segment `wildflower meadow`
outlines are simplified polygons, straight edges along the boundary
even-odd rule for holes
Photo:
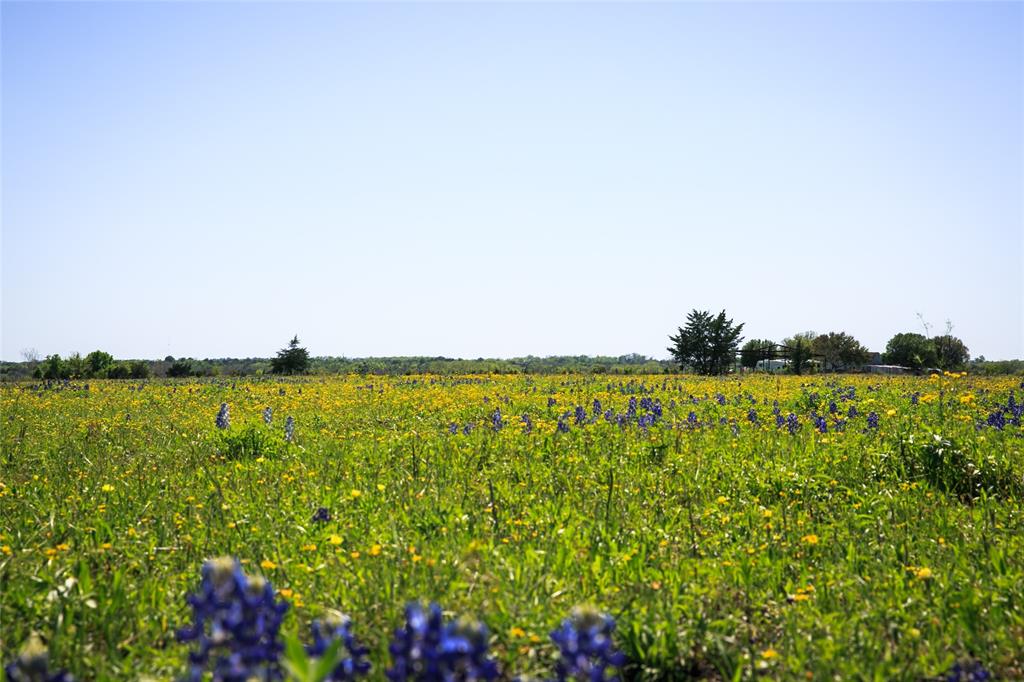
[[[0,386],[0,645],[8,679],[153,680],[337,679],[406,680],[614,679],[947,680],[1024,679],[1024,384],[1018,379],[947,374],[924,377],[841,375],[728,377],[560,375],[377,376],[25,383]]]

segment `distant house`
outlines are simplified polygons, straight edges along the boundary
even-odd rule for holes
[[[900,375],[913,373],[911,369],[897,365],[871,364],[867,364],[862,367],[863,371],[872,374]]]
[[[756,369],[760,371],[774,372],[787,370],[790,365],[790,361],[783,359],[769,359],[765,360],[759,360],[756,364]]]

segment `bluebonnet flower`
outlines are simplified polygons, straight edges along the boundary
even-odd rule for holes
[[[393,682],[463,682],[490,681],[498,678],[497,664],[488,657],[488,630],[483,624],[463,619],[453,622],[445,622],[440,607],[432,603],[425,611],[421,604],[413,603],[406,607],[406,622],[403,627],[397,629],[389,648],[392,664],[385,674]]]
[[[911,399],[911,404],[914,405],[918,405],[919,403],[920,392],[916,392],[912,394]]]
[[[595,418],[601,415],[602,411],[602,406],[599,400],[595,398],[593,401],[592,410]],[[1012,400],[1012,393],[1011,398]]]
[[[314,643],[306,648],[307,654],[312,657],[322,657],[335,640],[343,641],[343,650],[347,655],[341,659],[326,680],[330,682],[348,682],[368,673],[371,666],[367,659],[368,649],[360,645],[351,632],[351,620],[345,615],[332,611],[322,620],[314,620],[310,625]]]
[[[550,408],[556,405],[557,400],[553,397],[548,397],[547,402],[547,407]]]
[[[776,426],[777,428],[781,428],[786,422],[785,418],[782,417],[780,413],[775,415],[776,422]]]
[[[468,423],[464,425],[463,430],[463,434],[469,436],[472,431],[473,427],[473,423]]]
[[[621,667],[626,661],[625,655],[614,649],[612,639],[615,623],[613,618],[592,608],[577,607],[572,613],[558,628],[551,632],[551,638],[558,647],[560,656],[556,669],[557,681],[562,682],[569,680],[586,680],[592,682],[598,682],[608,679],[618,679],[605,677],[609,667]]]
[[[792,413],[789,413],[786,419],[787,427],[790,434],[794,434],[798,430],[799,426],[799,421],[796,415]]]
[[[457,434],[459,428],[457,423],[455,422],[451,422],[448,428],[449,433],[453,435]]]
[[[867,419],[867,423],[868,427],[873,429],[878,428],[879,422],[879,418],[876,412],[873,411],[868,414]]]
[[[851,405],[849,409],[847,414],[848,418],[852,419],[858,416],[858,411],[856,407],[857,406]]]
[[[815,420],[815,426],[821,434],[827,433],[828,427],[826,419],[822,416],[816,416],[814,422]]]
[[[838,412],[838,406],[837,404],[834,400],[829,402],[829,411],[832,415]]]
[[[652,415],[641,415],[638,419],[638,425],[642,428],[646,429],[653,424],[654,419]]]
[[[16,659],[4,667],[5,678],[10,682],[74,682],[74,678],[66,670],[51,672],[49,668],[49,651],[38,634],[32,633],[21,649]]]
[[[292,442],[294,437],[295,420],[292,416],[288,416],[286,420],[284,429],[285,439],[288,442]]]
[[[715,396],[719,405],[725,406],[726,402],[726,398],[723,394],[719,393]]]
[[[773,409],[772,411],[773,415],[780,415],[781,411],[777,400],[773,400]]]
[[[687,422],[689,426],[693,427],[697,425],[698,421],[697,415],[694,411],[690,411],[687,417]]]
[[[200,590],[187,599],[193,611],[193,624],[176,632],[179,642],[197,642],[198,648],[189,654],[189,680],[199,682],[208,666],[212,670],[214,682],[244,682],[251,679],[268,680],[281,678],[278,660],[284,647],[279,638],[279,628],[289,604],[276,601],[271,584],[260,576],[245,576],[237,559],[224,557],[206,562],[203,566]]]
[[[663,415],[663,409],[659,399],[653,401],[650,409],[654,416],[655,420],[661,418]]]
[[[332,517],[329,510],[325,507],[319,507],[316,511],[312,517],[312,521],[318,523],[325,523],[330,521]]]
[[[748,420],[752,423],[756,424],[758,421],[758,416],[756,410],[753,408],[749,408],[747,416]]]
[[[226,402],[221,404],[218,412],[216,416],[215,424],[218,429],[227,429],[230,425],[229,405]]]
[[[637,410],[637,401],[635,397],[630,397],[628,404],[627,411],[627,417],[630,421],[636,416]]]
[[[986,422],[987,425],[1001,430],[1005,428],[1006,420],[1002,408],[999,408],[989,415]]]
[[[500,431],[504,425],[501,413],[500,408],[496,408],[492,416],[492,427],[494,431]]]
[[[581,406],[576,406],[574,411],[575,421],[576,425],[581,425],[585,424],[587,419],[587,415],[585,409]]]
[[[528,434],[532,433],[533,425],[532,421],[528,413],[524,413],[521,417],[523,424],[524,433]]]
[[[947,671],[942,679],[946,682],[986,682],[993,679],[991,673],[983,667],[979,661],[958,662]]]
[[[270,425],[272,422],[273,413],[272,408],[268,406],[264,409],[263,414],[263,420],[265,424]]]
[[[614,409],[610,408],[605,411],[604,416],[605,420],[610,423],[614,420]]]
[[[562,415],[557,422],[557,431],[561,433],[569,433],[569,426],[566,420],[567,415]]]
[[[719,424],[721,425],[725,425],[729,424],[729,420],[727,417],[723,416],[719,418]]]

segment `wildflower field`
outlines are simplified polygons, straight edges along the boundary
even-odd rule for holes
[[[410,601],[437,602],[449,617],[469,615],[487,625],[489,652],[502,678],[553,676],[559,627],[575,605],[591,605],[615,619],[614,646],[627,659],[619,674],[628,679],[944,680],[954,666],[984,668],[996,679],[1024,679],[1024,446],[1020,378],[851,376],[699,378],[686,376],[432,376],[73,383],[0,387],[0,647],[7,662],[34,630],[48,641],[52,666],[69,669],[79,680],[185,677],[191,643],[178,639],[194,618],[186,597],[200,589],[200,568],[211,557],[236,557],[247,575],[264,577],[287,609],[282,628],[309,645],[309,624],[334,610],[347,614],[375,680],[397,665],[389,645]]]

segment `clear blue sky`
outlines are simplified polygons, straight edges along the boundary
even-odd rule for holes
[[[408,355],[489,356],[640,353],[666,358],[667,338],[693,308],[728,311],[750,337],[780,338],[802,330],[846,330],[877,351],[897,331],[921,331],[917,312],[941,332],[948,317],[976,357],[1024,357],[1024,52],[1022,3],[665,3],[637,4],[69,3],[2,3],[2,357],[14,361],[26,346],[45,354],[104,349],[119,357],[270,356],[296,332],[313,355]]]

